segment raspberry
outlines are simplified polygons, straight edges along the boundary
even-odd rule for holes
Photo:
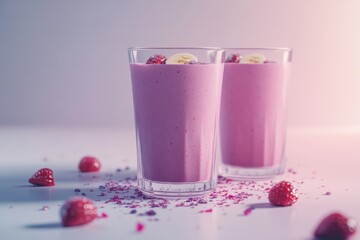
[[[224,62],[231,63],[239,63],[240,61],[240,54],[230,54],[226,59],[226,61]]]
[[[54,186],[55,184],[55,183],[52,170],[48,168],[43,168],[34,173],[34,174],[29,180],[28,179],[29,183],[39,186]]]
[[[167,59],[166,58],[165,56],[158,54],[152,56],[147,60],[146,64],[165,64]]]
[[[89,223],[94,220],[97,216],[97,211],[96,207],[93,202],[89,199],[84,197],[74,197],[70,199],[62,206],[61,211],[62,224],[65,226],[76,226],[85,224]]]
[[[79,170],[82,172],[97,172],[99,171],[101,167],[101,163],[100,162],[97,158],[89,156],[86,156],[82,158],[79,164]]]
[[[296,191],[290,182],[285,181],[281,181],[271,188],[268,197],[271,204],[281,206],[289,206],[295,203],[298,199],[298,197]]]
[[[356,232],[356,224],[355,220],[351,219],[348,218],[341,214],[341,213],[336,212],[329,215],[323,219],[317,227],[314,233],[314,235],[317,239],[332,240],[343,240],[347,239]]]

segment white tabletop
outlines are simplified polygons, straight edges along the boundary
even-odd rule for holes
[[[220,183],[218,187],[218,198],[210,200],[206,198],[207,203],[190,202],[185,199],[168,201],[132,199],[135,183],[132,179],[136,176],[136,156],[134,131],[127,129],[86,129],[64,128],[0,127],[0,240],[19,239],[138,239],[262,239],[273,240],[311,239],[313,230],[322,217],[334,211],[340,211],[360,221],[360,133],[359,129],[288,129],[287,152],[288,166],[287,173],[272,180],[276,182],[284,179],[291,181],[299,190],[299,201],[291,207],[272,207],[268,202],[265,188],[271,184],[271,180],[255,182],[240,182]],[[59,209],[68,197],[83,193],[94,200],[100,213],[106,213],[109,217],[98,219],[88,225],[68,228],[62,227],[60,223]],[[56,183],[55,187],[33,187],[27,181],[35,171],[44,167],[53,168]],[[78,162],[84,155],[93,155],[100,159],[103,166],[99,174],[80,174],[77,169]],[[110,182],[115,183],[120,188],[117,192],[107,189],[102,197],[100,187]],[[238,203],[220,195],[227,193],[242,197]],[[108,201],[115,195],[126,199],[120,204]],[[136,223],[141,223],[146,226],[141,233],[135,231]],[[142,215],[148,210],[154,210],[157,215],[151,216]],[[254,208],[246,217],[243,211],[250,207]],[[164,208],[151,206],[151,202],[167,206]],[[120,190],[123,185],[129,187],[129,191]],[[137,214],[130,214],[131,209],[136,209]],[[352,239],[360,239],[358,232]],[[41,210],[44,206],[48,206],[49,210]],[[213,212],[201,212],[210,208]],[[75,189],[80,189],[81,193],[75,193]],[[128,207],[137,204],[136,208]]]

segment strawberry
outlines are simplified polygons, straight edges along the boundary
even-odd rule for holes
[[[269,192],[269,196],[268,197],[271,204],[281,206],[289,206],[295,203],[298,199],[298,197],[296,191],[290,182],[285,181],[281,181],[272,187]]]
[[[34,173],[34,174],[29,180],[28,179],[29,183],[39,186],[54,186],[55,184],[55,183],[52,170],[48,168],[43,168]]]
[[[166,64],[166,60],[167,60],[165,56],[158,54],[156,54],[152,56],[147,60],[146,64]]]
[[[351,219],[348,218],[341,214],[341,213],[336,212],[329,215],[323,219],[317,227],[314,233],[314,235],[317,239],[330,240],[343,240],[347,239],[356,232],[356,224],[355,220]]]
[[[89,156],[86,156],[82,158],[79,164],[79,170],[82,172],[97,172],[99,171],[101,167],[101,163],[100,162],[97,158]]]
[[[231,63],[239,63],[240,61],[240,54],[230,54],[226,59],[226,61],[224,62]]]
[[[92,222],[98,216],[96,207],[93,202],[89,199],[84,197],[73,197],[66,201],[64,205],[62,206],[61,211],[62,224],[65,226],[76,226],[86,224]]]

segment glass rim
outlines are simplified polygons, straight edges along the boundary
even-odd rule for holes
[[[267,51],[276,51],[293,52],[293,48],[285,47],[128,47],[128,51],[148,50],[187,50],[185,49],[192,50],[214,50],[218,51],[235,50],[247,50],[262,51],[260,50]]]
[[[277,51],[283,51],[292,52],[293,50],[292,48],[286,47],[224,47],[221,49],[228,50],[263,50],[270,51],[268,50]]]
[[[140,50],[175,50],[183,50],[187,49],[192,50],[216,50],[225,51],[225,49],[220,47],[129,47],[128,49],[129,51]]]

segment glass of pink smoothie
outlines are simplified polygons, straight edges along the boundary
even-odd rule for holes
[[[224,59],[224,51],[218,48],[128,48],[133,95],[134,108],[137,142],[138,170],[138,188],[144,193],[151,196],[168,197],[183,197],[207,194],[216,188],[217,176],[215,165],[215,157],[217,125],[219,117]]]
[[[286,87],[290,68],[292,51],[287,48],[227,48],[224,70],[220,120],[221,158],[220,174],[232,178],[266,178],[283,173],[285,166],[286,118]]]

